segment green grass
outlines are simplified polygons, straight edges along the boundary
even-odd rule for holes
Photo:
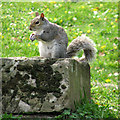
[[[2,36],[2,57],[19,57],[23,56],[28,57],[39,56],[38,47],[38,41],[31,42],[29,38],[31,32],[29,29],[30,22],[35,16],[35,12],[38,11],[39,13],[44,12],[45,16],[52,22],[56,23],[64,28],[68,35],[69,43],[75,38],[80,35],[84,33],[92,39],[96,43],[96,47],[98,51],[96,56],[96,60],[90,63],[91,69],[91,91],[92,101],[99,106],[105,106],[109,110],[112,115],[113,112],[114,117],[118,118],[118,89],[117,85],[118,75],[118,41],[117,37],[118,37],[117,33],[118,29],[118,3],[112,2],[89,2],[91,3],[85,2],[74,3],[66,2],[68,3],[56,2],[49,3],[47,2],[37,2],[32,3],[28,2],[24,3],[24,2],[16,2],[11,3],[7,2],[3,2],[1,7],[2,11],[2,34],[0,33],[1,38]],[[82,56],[79,52],[78,57]]]
[[[21,120],[22,115],[21,117],[21,115],[17,116],[12,116],[14,115],[10,114],[5,113],[5,114],[1,116],[0,114],[0,120]]]

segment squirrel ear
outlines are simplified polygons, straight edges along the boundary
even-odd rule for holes
[[[40,15],[38,14],[40,13],[36,12],[36,17]]]
[[[43,21],[44,19],[44,14],[42,12],[40,18],[42,18]]]

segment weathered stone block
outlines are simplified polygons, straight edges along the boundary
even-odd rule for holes
[[[83,98],[84,97],[84,93],[83,91],[85,90],[87,96],[90,100],[90,71],[89,64],[88,64],[84,62],[80,62],[80,63],[73,59],[49,59],[37,57],[33,57],[35,58],[0,58],[1,64],[0,71],[2,74],[2,110],[4,114],[6,112],[10,113],[29,112],[47,112],[60,111],[66,108],[69,108],[74,109],[74,102],[80,100],[80,95],[81,93]]]

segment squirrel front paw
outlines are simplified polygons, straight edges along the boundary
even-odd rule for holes
[[[36,39],[35,36],[35,34],[33,32],[30,36],[30,40],[33,41]]]

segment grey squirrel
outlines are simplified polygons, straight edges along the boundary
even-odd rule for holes
[[[81,60],[89,61],[93,59],[95,56],[96,51],[95,44],[90,38],[83,34],[84,35],[79,36],[70,43],[68,47],[67,48],[68,42],[68,38],[66,33],[62,27],[56,24],[52,23],[45,18],[43,13],[42,12],[40,16],[38,12],[36,12],[36,17],[32,20],[29,29],[32,31],[36,31],[30,35],[30,40],[34,41],[35,39],[39,41],[39,49],[40,55],[41,57],[54,58],[70,58],[74,56],[75,56],[76,53],[82,49],[84,50],[84,57],[81,58]]]

